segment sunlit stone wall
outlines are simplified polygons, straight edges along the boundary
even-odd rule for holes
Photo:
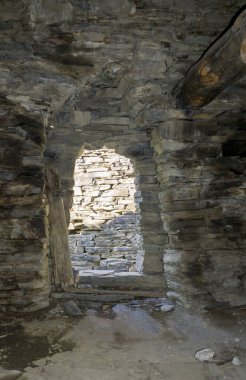
[[[116,154],[114,150],[103,148],[105,149],[91,151],[86,149],[82,156],[76,161],[74,178],[75,182],[73,204],[71,211],[71,222],[69,226],[69,239],[71,255],[74,268],[78,270],[89,269],[113,269],[117,271],[135,271],[135,266],[136,256],[141,246],[141,238],[139,232],[139,214],[136,208],[134,197],[136,190],[134,182],[134,170],[129,159]]]

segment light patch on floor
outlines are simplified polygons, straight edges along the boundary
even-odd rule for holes
[[[50,354],[33,361],[24,371],[19,380],[114,380],[224,380],[244,380],[246,376],[246,346],[245,311],[199,315],[186,311],[179,307],[169,313],[139,307],[137,303],[132,304],[100,305],[96,308],[85,308],[83,317],[69,317],[62,312],[55,314],[50,310],[43,318],[29,321],[22,320],[21,324],[24,330],[22,351],[25,351],[25,339],[34,339],[36,345],[44,336],[49,337],[50,347],[57,345],[62,349],[54,354]],[[211,348],[218,354],[222,355],[227,353],[227,360],[223,363],[201,363],[194,358],[195,352],[202,348]],[[241,366],[233,365],[229,356],[240,356]]]

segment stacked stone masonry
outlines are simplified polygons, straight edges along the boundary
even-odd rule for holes
[[[47,217],[48,211],[46,197],[44,193],[44,167],[42,158],[43,154],[43,126],[21,114],[11,115],[12,111],[10,104],[2,103],[1,110],[1,115],[5,117],[6,125],[0,128],[0,150],[1,158],[0,181],[1,190],[0,207],[0,263],[1,267],[0,284],[0,311],[8,310],[15,312],[21,310],[32,311],[38,308],[47,307],[49,303],[50,281],[48,259],[48,221]]]
[[[52,206],[48,201],[45,173],[48,166],[56,173],[61,185],[52,195],[59,203],[69,226],[69,212],[72,207],[74,164],[84,148],[99,149],[105,146],[130,159],[138,178],[136,198],[145,255],[139,255],[136,265],[145,274],[167,281],[169,294],[187,306],[208,307],[241,306],[246,304],[245,253],[246,210],[245,197],[245,94],[246,86],[245,77],[233,83],[208,105],[199,110],[179,109],[171,93],[175,86],[215,39],[227,28],[234,15],[245,5],[245,1],[212,0],[188,1],[174,0],[90,0],[86,1],[70,0],[19,0],[13,5],[13,0],[1,1],[0,22],[1,67],[0,74],[0,182],[1,186],[0,199],[0,308],[5,311],[28,311],[48,306],[55,264],[52,256],[53,236],[57,239],[66,231],[58,229],[51,231],[49,217]]]
[[[73,267],[77,271],[86,269],[105,270],[114,270],[118,272],[135,270],[136,257],[138,253],[142,248],[139,214],[137,211],[134,198],[136,191],[134,169],[129,159],[119,155],[112,149],[105,148],[100,150],[85,150],[81,156],[76,160],[74,177],[75,181],[73,203],[70,213],[69,238],[70,250]]]
[[[187,304],[191,303],[194,298],[199,297],[201,304],[214,304],[239,306],[245,303],[246,269],[245,244],[245,171],[246,167],[245,150],[246,137],[245,124],[245,117],[242,113],[233,115],[234,128],[232,133],[230,126],[232,115],[228,114],[220,116],[208,126],[199,114],[196,119],[165,122],[153,131],[152,138],[157,166],[158,177],[161,184],[161,191],[159,196],[164,226],[170,239],[164,251],[164,263],[166,279],[173,296],[179,297],[180,301]],[[180,159],[185,156],[185,160]]]

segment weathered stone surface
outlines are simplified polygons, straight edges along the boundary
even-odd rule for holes
[[[202,362],[208,362],[213,360],[215,353],[212,349],[206,348],[208,349],[203,349],[196,352],[195,357],[198,360]]]
[[[241,361],[238,357],[234,357],[232,361],[232,364],[236,366],[240,366],[241,365]]]
[[[1,187],[0,250],[0,260],[1,264],[0,277],[1,309],[5,311],[10,310],[15,311],[41,309],[48,306],[48,296],[50,289],[48,270],[48,259],[47,212],[44,191],[44,173],[42,160],[44,145],[44,130],[42,124],[31,117],[27,118],[22,110],[15,114],[10,103],[2,101],[0,111],[3,118],[5,114],[4,123],[0,129],[1,140],[0,151],[3,158],[0,165],[4,182]],[[37,161],[25,162],[25,168],[21,159],[23,155],[30,157],[37,154]]]
[[[142,249],[140,233],[140,227],[139,212],[137,212],[134,197],[136,190],[134,183],[134,169],[129,159],[115,153],[115,150],[104,149],[91,151],[85,150],[80,158],[76,161],[75,170],[75,182],[73,202],[72,208],[70,212],[69,239],[71,255],[73,265],[76,270],[89,269],[115,269],[121,271],[135,270],[135,262],[138,251]],[[109,184],[103,184],[105,172],[110,180],[115,178],[115,183]],[[98,230],[94,231],[89,229],[89,225],[98,222]],[[83,177],[83,183],[79,180]]]
[[[145,252],[139,252],[137,267],[140,272],[148,265],[148,271],[158,278],[163,269],[162,252],[164,257],[165,278],[171,294],[186,304],[195,303],[202,307],[240,305],[246,304],[245,253],[245,117],[244,110],[245,82],[243,78],[223,92],[203,110],[187,114],[183,109],[177,109],[170,94],[173,88],[227,25],[238,10],[246,4],[241,0],[231,2],[204,0],[193,2],[149,0],[141,1],[66,1],[37,1],[21,0],[16,3],[13,11],[13,0],[5,0],[1,5],[1,39],[0,176],[0,216],[1,309],[6,311],[33,310],[47,306],[51,280],[49,223],[44,171],[46,165],[52,165],[60,176],[61,186],[58,196],[63,198],[67,225],[72,202],[74,165],[84,148],[92,150],[107,147],[132,160],[136,174],[138,191],[136,197]],[[115,178],[109,178],[107,171],[94,193],[84,199],[99,208],[98,191],[110,191],[122,178],[116,165],[113,171]],[[86,182],[81,176],[75,186],[88,186],[101,173],[97,170],[90,172]],[[101,221],[105,220],[105,214],[112,209],[111,201],[114,197],[110,192]],[[126,204],[120,202],[118,210],[124,210]],[[94,232],[99,223],[89,227]]]
[[[117,272],[113,270],[86,270],[79,272],[77,287],[82,289],[90,284],[94,289],[98,289],[129,290],[143,290],[164,291],[164,284],[162,275],[144,275],[137,272]]]
[[[244,222],[241,213],[244,207],[243,194],[240,190],[245,187],[245,182],[241,174],[231,170],[228,166],[222,164],[217,171],[218,161],[224,141],[229,138],[231,132],[225,132],[228,121],[218,118],[217,122],[210,126],[209,137],[206,130],[201,128],[204,122],[196,121],[197,128],[199,128],[199,136],[194,128],[194,122],[190,122],[190,129],[188,121],[178,123],[174,121],[171,136],[171,140],[179,141],[183,144],[177,152],[170,155],[165,149],[165,145],[169,145],[171,122],[163,123],[160,128],[154,130],[152,135],[158,174],[162,189],[159,196],[162,211],[161,214],[165,229],[168,235],[168,242],[164,251],[164,263],[166,278],[169,285],[179,296],[182,302],[190,303],[197,293],[201,300],[200,306],[212,303],[237,305],[245,303],[245,288],[240,278],[244,278],[245,266],[245,256],[240,249],[243,243]],[[236,122],[235,129],[241,131],[241,140],[246,138],[240,127],[243,119]],[[219,137],[216,128],[224,122],[223,136]],[[190,150],[192,134],[197,141]],[[186,155],[187,147],[189,154],[184,161],[181,160],[182,154]],[[175,168],[175,173],[166,169],[168,165]],[[234,157],[235,161],[243,160],[239,155]],[[189,137],[186,143],[185,135],[189,129]],[[203,140],[204,134],[206,138],[206,147]],[[198,175],[197,168],[203,168]],[[240,288],[240,293],[236,291]]]
[[[22,374],[22,372],[15,370],[5,370],[4,368],[0,367],[0,380],[14,380],[19,378]]]
[[[64,309],[67,314],[73,316],[81,316],[82,314],[79,308],[75,302],[71,300],[66,302],[65,302],[63,306],[64,306]]]
[[[127,327],[128,333],[128,339],[139,339],[144,332],[146,339],[152,339],[155,337],[159,337],[162,335],[163,331],[161,327],[155,319],[148,314],[145,310],[137,309],[132,309],[124,305],[118,304],[113,307],[113,311],[116,315],[115,324],[119,332],[122,330],[123,326]]]
[[[170,304],[165,304],[161,306],[160,309],[163,313],[167,313],[173,310],[174,308],[174,306]]]

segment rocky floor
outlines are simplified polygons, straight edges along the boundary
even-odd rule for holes
[[[62,304],[53,304],[50,309],[32,316],[8,317],[1,316],[0,351],[0,380],[18,379],[23,380],[99,380],[125,380],[129,379],[144,380],[244,380],[246,376],[246,310],[200,313],[187,311],[176,305],[174,309],[162,299],[148,299],[140,301],[131,301],[130,303],[113,305],[97,303],[78,304],[82,315],[75,317],[65,312]],[[209,361],[200,361],[195,358],[196,352],[204,348],[210,349],[213,354]]]

